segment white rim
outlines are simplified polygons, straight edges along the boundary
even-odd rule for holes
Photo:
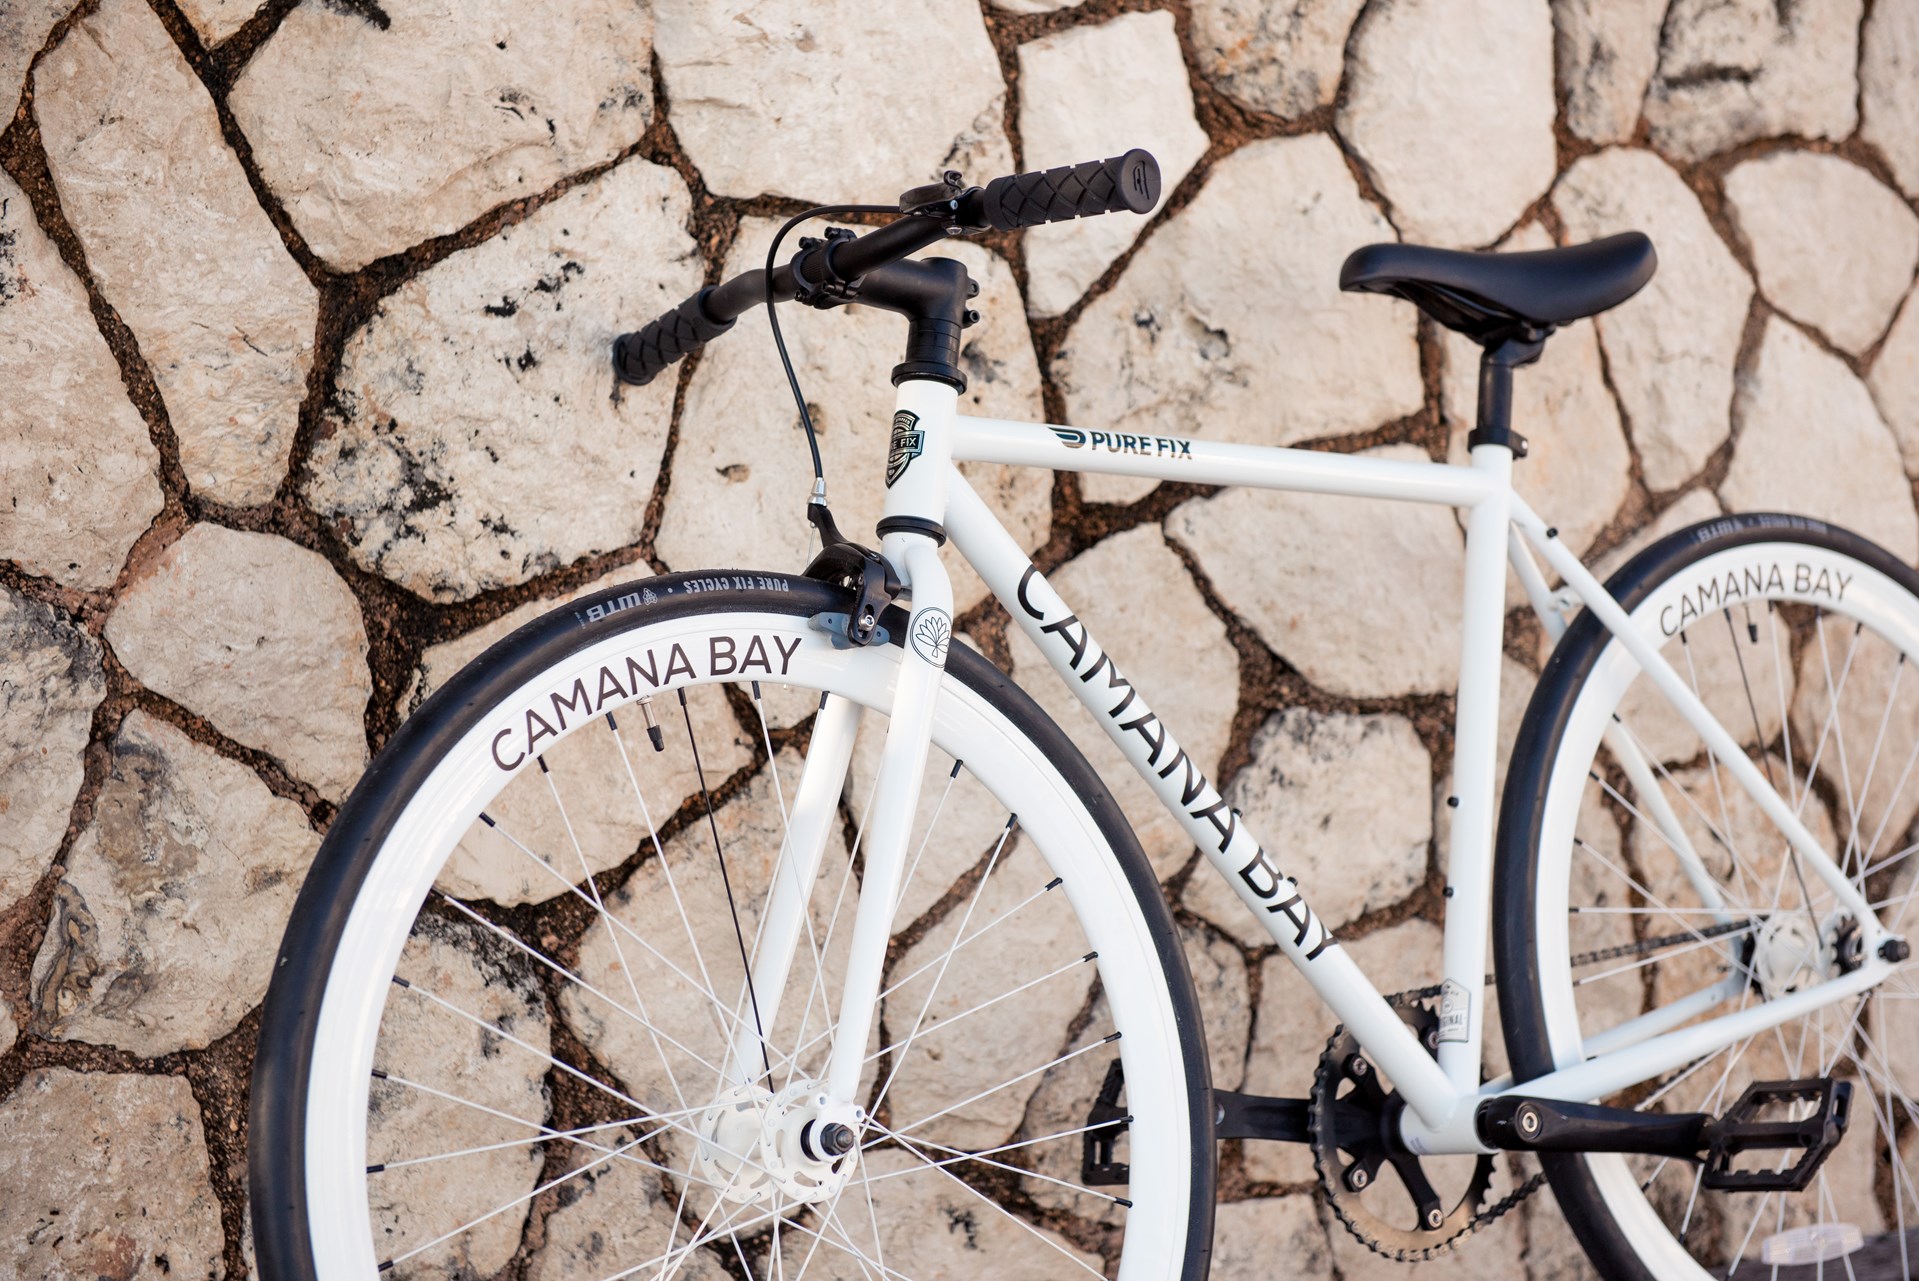
[[[1556,1068],[1579,1063],[1585,1056],[1569,960],[1572,948],[1567,911],[1573,837],[1586,787],[1587,771],[1619,703],[1639,671],[1621,644],[1608,643],[1579,692],[1553,762],[1542,823],[1536,901],[1537,954],[1548,1043]],[[1842,599],[1797,587],[1792,574],[1784,576],[1784,592],[1767,594],[1767,599],[1805,604],[1867,624],[1909,656],[1919,659],[1919,600],[1887,576],[1842,553],[1803,543],[1753,543],[1706,556],[1672,575],[1632,612],[1634,627],[1656,645],[1669,639],[1661,620],[1675,625],[1686,597],[1704,584],[1741,579],[1747,567],[1775,564],[1782,555],[1813,567],[1812,583],[1821,569],[1845,573],[1851,579]],[[1624,1156],[1596,1154],[1585,1159],[1608,1213],[1652,1273],[1663,1278],[1705,1278],[1711,1275],[1694,1260],[1650,1202]]]
[[[310,1235],[319,1276],[364,1279],[379,1266],[368,1228],[365,1116],[378,1029],[402,948],[441,866],[477,814],[514,776],[497,769],[488,755],[496,733],[511,726],[519,709],[635,652],[699,640],[720,629],[713,614],[662,622],[600,641],[523,684],[449,750],[398,819],[360,889],[337,949],[316,1028],[316,1052],[307,1089],[306,1169]],[[1187,1098],[1178,1022],[1160,974],[1155,947],[1121,867],[1107,855],[1096,826],[1053,765],[970,690],[950,679],[936,713],[934,740],[999,797],[1038,797],[1018,810],[1020,825],[1046,855],[1098,957],[1105,993],[1118,1029],[1129,1098]],[[1136,1117],[1130,1131],[1132,1182],[1121,1272],[1123,1278],[1178,1276],[1183,1266],[1192,1154],[1184,1107],[1171,1107]],[[885,709],[899,665],[891,646],[842,652],[792,614],[728,613],[723,631],[752,632],[797,648],[782,683],[841,694],[868,708]],[[649,695],[711,682],[707,675],[667,682]]]

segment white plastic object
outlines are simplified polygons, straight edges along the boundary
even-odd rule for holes
[[[1845,1256],[1863,1247],[1863,1236],[1860,1228],[1851,1223],[1820,1223],[1796,1228],[1768,1236],[1761,1244],[1760,1261],[1767,1266],[1799,1266],[1831,1261]]]

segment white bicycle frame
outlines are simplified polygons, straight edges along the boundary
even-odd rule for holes
[[[898,388],[881,550],[911,597],[909,632],[865,841],[865,873],[826,1084],[835,1109],[851,1112],[921,780],[951,620],[951,589],[932,526],[942,530],[1274,940],[1407,1099],[1401,1129],[1411,1149],[1424,1153],[1486,1152],[1473,1127],[1478,1103],[1513,1086],[1482,1079],[1483,994],[1492,886],[1496,737],[1506,562],[1510,562],[1549,635],[1564,631],[1563,609],[1581,603],[1604,624],[1860,925],[1865,964],[1815,986],[1684,1027],[1725,999],[1724,983],[1593,1037],[1585,1058],[1523,1084],[1527,1096],[1595,1100],[1879,983],[1895,968],[1878,953],[1888,935],[1869,905],[1795,813],[1600,583],[1511,488],[1512,451],[1501,445],[1476,446],[1466,467],[959,416],[956,391],[935,381],[908,380]],[[1445,998],[1436,1061],[1316,915],[1282,855],[1268,851],[958,472],[959,460],[1455,506],[1466,511],[1466,550],[1443,958]],[[771,932],[754,965],[754,988],[763,1007],[777,1009],[792,950],[778,922],[798,919],[819,856],[810,833],[825,830],[859,717],[838,708],[816,725],[792,825],[794,875],[776,885],[768,911]],[[1657,801],[1649,807],[1708,909],[1721,906],[1717,888],[1672,811]],[[1622,735],[1605,740],[1643,795],[1657,798],[1650,767]],[[1531,552],[1558,574],[1566,589],[1552,594]],[[757,1049],[735,1045],[735,1062],[755,1062]]]

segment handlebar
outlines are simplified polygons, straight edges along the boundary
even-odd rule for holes
[[[944,198],[906,208],[901,218],[856,238],[833,240],[818,250],[804,248],[773,273],[770,292],[775,302],[787,301],[833,281],[853,281],[953,235],[977,234],[991,229],[1004,231],[1113,212],[1148,213],[1158,202],[1161,186],[1158,165],[1147,151],[1135,149],[1105,160],[997,178],[983,187],[935,189]],[[754,268],[714,287],[703,288],[635,332],[619,335],[613,346],[614,371],[623,382],[644,386],[673,364],[731,329],[740,314],[765,301],[769,292],[766,271]],[[902,198],[902,206],[912,201],[917,192]]]

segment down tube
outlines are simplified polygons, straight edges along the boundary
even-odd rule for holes
[[[950,477],[946,531],[1003,605],[1170,812],[1321,997],[1387,1071],[1420,1118],[1432,1125],[1458,1107],[1462,1096],[1306,902],[1295,879],[1283,875],[1238,813],[1227,804],[1202,768],[1181,749],[1175,737],[956,471]],[[1308,1027],[1317,1011],[1300,1010],[1295,1020]]]

